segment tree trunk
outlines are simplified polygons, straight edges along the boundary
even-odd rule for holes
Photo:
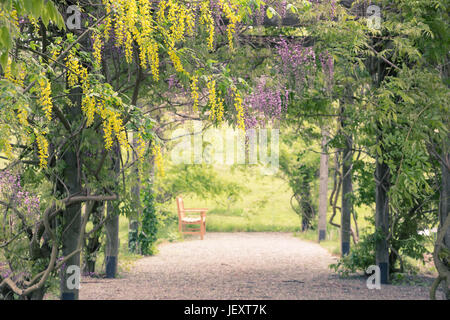
[[[446,219],[449,214],[450,208],[450,174],[449,170],[450,162],[450,154],[447,147],[443,154],[443,159],[446,163],[441,163],[442,177],[442,181],[440,199],[440,225],[443,226]],[[443,244],[448,248],[450,248],[450,229],[448,229],[445,234]]]
[[[97,253],[101,246],[100,239],[102,229],[101,227],[94,232],[89,237],[85,246],[84,265],[83,272],[86,274],[95,273],[96,257]],[[95,201],[92,208],[92,214],[91,214],[93,226],[94,228],[101,223],[104,216],[104,202]]]
[[[319,183],[320,183],[319,190],[319,207],[318,212],[319,216],[318,227],[319,230],[318,239],[319,242],[326,239],[326,235],[327,219],[327,207],[328,175],[328,163],[329,157],[327,147],[326,145],[327,143],[328,132],[324,128],[322,131],[322,151],[320,160],[320,164]]]
[[[375,178],[376,180],[376,207],[375,224],[377,232],[381,232],[381,237],[376,240],[376,265],[380,268],[381,276],[381,283],[386,285],[389,281],[389,246],[387,238],[389,231],[389,203],[388,194],[390,183],[390,178],[389,167],[385,162],[381,162],[377,155]]]
[[[135,209],[132,217],[129,217],[129,224],[128,247],[129,251],[134,253],[138,250],[137,246],[139,230],[139,219],[141,212],[141,201],[140,194],[141,184],[139,171],[139,167],[137,163],[137,157],[136,152],[132,152],[132,159],[134,163],[133,170],[136,177],[131,191],[133,204]],[[140,59],[139,55],[135,53],[135,59],[138,66],[138,72],[137,72],[135,84],[131,101],[131,104],[136,106],[138,101],[139,94],[139,90],[143,79],[143,74],[142,69],[140,65]],[[133,144],[134,150],[136,150],[137,144],[137,132],[133,132]]]
[[[135,164],[133,169],[133,173],[135,176],[135,180],[133,184],[131,189],[133,206],[134,207],[133,214],[129,219],[129,223],[128,246],[129,252],[136,253],[138,249],[137,246],[138,242],[139,226],[139,217],[141,212],[140,185],[139,172],[139,168],[137,164]],[[136,137],[137,133],[133,133],[133,145],[136,149],[137,141]],[[135,152],[133,152],[132,157],[133,161],[137,161],[137,158]]]
[[[78,249],[78,243],[81,231],[81,203],[67,206],[62,216],[62,256],[67,256]],[[62,157],[65,164],[63,175],[64,186],[59,182],[58,189],[62,194],[66,193],[66,187],[70,196],[80,192],[81,188],[80,168],[79,167],[77,150],[78,146],[76,141],[69,141],[70,145]],[[60,296],[61,300],[78,300],[79,288],[73,288],[69,283],[71,274],[68,274],[66,271],[69,266],[75,266],[80,267],[80,252],[69,258],[60,272]],[[66,113],[67,117],[73,123],[77,123],[76,119],[81,115],[81,88],[74,88],[70,90],[70,99],[74,106],[66,106]]]
[[[341,255],[344,256],[349,254],[350,248],[351,226],[352,202],[352,159],[353,155],[352,148],[352,137],[348,136],[346,140],[346,144],[343,151],[342,174],[343,175],[342,182],[342,192],[341,219]]]
[[[312,220],[314,216],[314,209],[312,205],[311,198],[310,182],[305,178],[302,183],[302,190],[299,190],[299,194],[294,195],[299,204],[302,216],[302,233],[308,230],[311,228]]]
[[[105,259],[106,265],[106,278],[116,278],[118,259],[119,245],[119,215],[118,200],[115,201],[109,201],[107,204],[107,219],[105,223],[106,237]],[[120,161],[119,159],[120,155],[119,150],[120,146],[116,146],[114,151],[113,158],[113,167],[114,176],[117,176],[120,171]]]
[[[118,232],[119,230],[119,219],[118,208],[116,208],[116,201],[109,201],[107,205],[107,219],[105,223],[106,237],[105,260],[106,264],[106,278],[116,278],[118,260],[119,242]]]

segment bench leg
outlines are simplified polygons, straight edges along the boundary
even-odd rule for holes
[[[204,222],[201,222],[200,225],[201,240],[205,239],[204,238],[205,230],[205,226]]]

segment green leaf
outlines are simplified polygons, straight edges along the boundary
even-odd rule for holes
[[[274,15],[278,14],[277,13],[273,7],[268,7],[266,13],[267,17],[270,19],[272,19]]]
[[[32,1],[31,1],[27,0],[29,1],[24,1],[22,2],[24,6],[25,10],[27,13],[31,13],[32,11]]]
[[[286,8],[287,11],[290,11],[295,14],[299,12],[298,11],[297,7],[291,4],[288,4]]]
[[[59,13],[55,7],[52,1],[47,1],[45,8],[46,8],[46,12],[47,12],[49,17],[52,22],[56,23],[56,22],[58,18]]]
[[[10,47],[11,49],[11,38],[9,30],[6,26],[2,26],[0,29],[0,43],[7,51]]]
[[[3,71],[6,68],[8,60],[8,51],[5,51],[0,57],[0,63],[2,67]]]
[[[38,19],[41,15],[42,14],[43,0],[31,0],[32,3],[32,5],[31,12],[34,18]]]
[[[43,23],[45,27],[47,27],[50,20],[49,14],[47,10],[44,10],[42,13],[41,18]]]

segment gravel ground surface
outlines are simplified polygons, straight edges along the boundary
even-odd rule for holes
[[[204,241],[194,238],[189,238],[182,242],[161,245],[159,254],[138,260],[130,272],[121,274],[119,279],[83,278],[80,293],[80,299],[120,299],[145,300],[168,299],[259,300],[263,299],[286,300],[317,299],[428,299],[430,278],[422,277],[423,285],[383,285],[381,290],[368,290],[364,276],[341,279],[327,267],[337,259],[318,244],[293,237],[291,233],[207,233]]]

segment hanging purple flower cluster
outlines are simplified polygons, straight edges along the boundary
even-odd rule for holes
[[[279,15],[280,13],[281,18],[285,18],[287,13],[287,1],[285,0],[281,0],[283,1],[276,1],[275,8],[278,13]]]
[[[20,182],[20,176],[16,174],[13,174],[8,171],[0,171],[0,196],[7,200],[16,207],[16,209],[25,211],[31,218],[34,215],[39,215],[40,213],[39,209],[40,205],[40,201],[38,197],[23,189]]]
[[[334,0],[329,1],[331,2],[331,11],[330,16],[332,20],[335,17],[336,13],[336,1]]]
[[[306,47],[297,42],[288,42],[285,38],[281,38],[277,47],[277,52],[280,58],[279,66],[283,74],[293,76],[294,84],[296,90],[300,91],[313,80],[311,76],[315,74],[316,70],[316,58],[315,53],[312,47]]]
[[[264,78],[262,78],[250,96],[246,97],[245,102],[246,107],[245,122],[246,128],[252,128],[259,125],[263,126],[266,121],[271,121],[280,119],[283,114],[287,112],[288,100],[288,93],[287,89],[273,88],[268,87]]]

